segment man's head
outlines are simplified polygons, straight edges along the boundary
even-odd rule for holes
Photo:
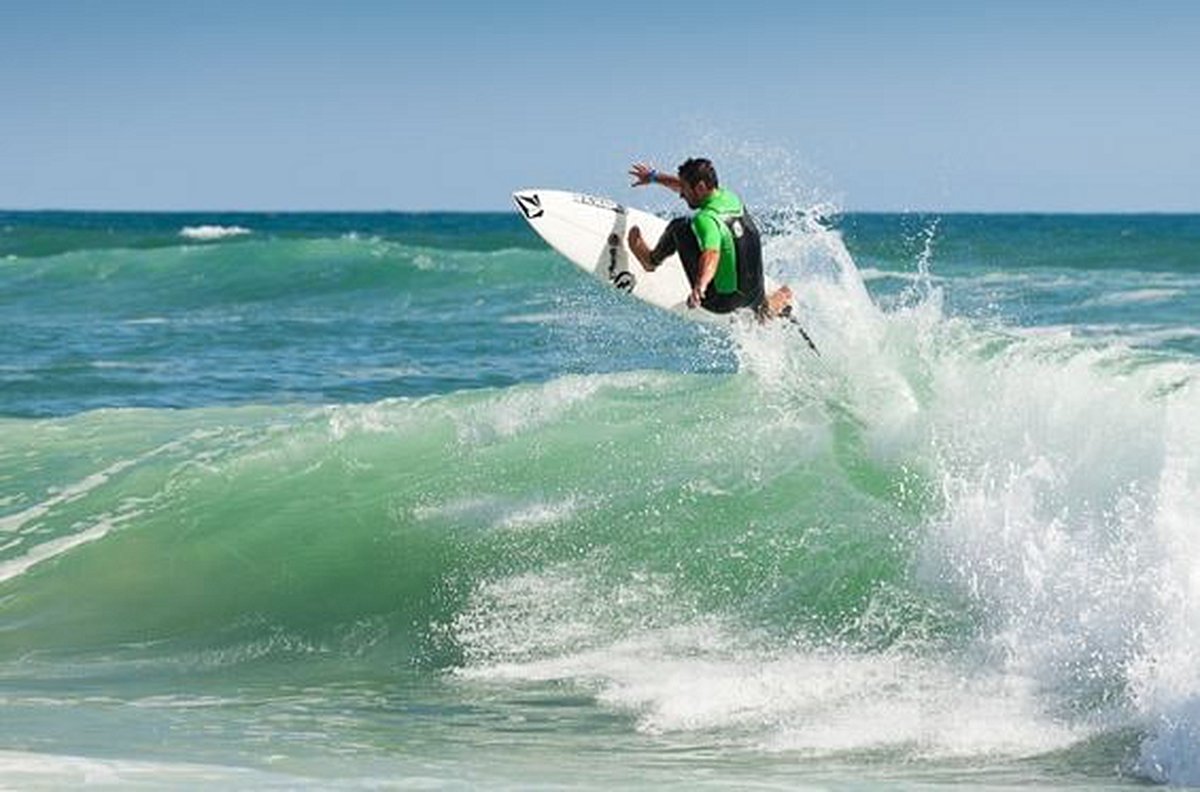
[[[719,187],[719,181],[714,166],[710,160],[701,158],[689,158],[678,167],[677,174],[681,182],[681,195],[691,208],[698,208],[703,201],[711,192]]]

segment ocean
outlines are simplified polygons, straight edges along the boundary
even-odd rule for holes
[[[583,276],[541,242],[517,215],[0,212],[0,787],[534,789],[565,788],[1119,788],[1200,782],[1200,215],[832,214],[760,209],[768,272],[796,289],[799,317],[822,352],[817,357],[784,325],[710,327],[658,312]]]

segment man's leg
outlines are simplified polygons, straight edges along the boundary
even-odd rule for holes
[[[656,266],[673,254],[678,254],[690,284],[694,286],[699,276],[699,262],[700,254],[699,245],[688,218],[674,218],[668,225],[651,254],[651,258]]]
[[[690,220],[686,217],[671,220],[651,255],[654,262],[660,262],[673,253],[677,253],[681,261],[690,285],[695,285],[700,276],[700,248]],[[736,292],[725,294],[717,293],[711,285],[700,306],[713,313],[728,313],[748,304],[746,295]]]
[[[678,252],[691,282],[694,277],[693,272],[698,272],[698,245],[687,218],[676,218],[669,222],[653,249],[649,247],[639,227],[633,226],[626,239],[630,250],[647,271],[653,271],[667,258]]]

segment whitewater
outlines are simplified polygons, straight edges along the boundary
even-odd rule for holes
[[[70,784],[287,788],[816,787],[1200,785],[1200,385],[1200,218],[1192,216],[830,215],[765,210],[767,269],[798,292],[798,313],[822,352],[818,358],[785,326],[713,328],[662,315],[578,274],[510,215],[0,214],[0,736],[0,784],[35,789]]]

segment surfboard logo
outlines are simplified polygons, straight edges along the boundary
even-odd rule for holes
[[[543,216],[544,210],[541,205],[540,197],[536,194],[518,194],[514,196],[517,204],[528,221]]]
[[[614,286],[619,290],[627,293],[632,292],[636,284],[636,279],[632,272],[628,271],[622,271],[615,276],[612,280]]]
[[[631,293],[636,284],[636,279],[632,272],[625,270],[619,270],[619,261],[618,256],[620,245],[620,236],[614,232],[607,238],[609,259],[608,270],[610,280],[618,290]]]
[[[579,193],[573,195],[574,201],[579,204],[613,212],[617,214],[626,214],[625,208],[614,201],[610,199]]]
[[[615,278],[618,270],[618,254],[620,242],[619,237],[615,232],[608,237],[608,254],[609,258],[608,271],[611,280]]]

